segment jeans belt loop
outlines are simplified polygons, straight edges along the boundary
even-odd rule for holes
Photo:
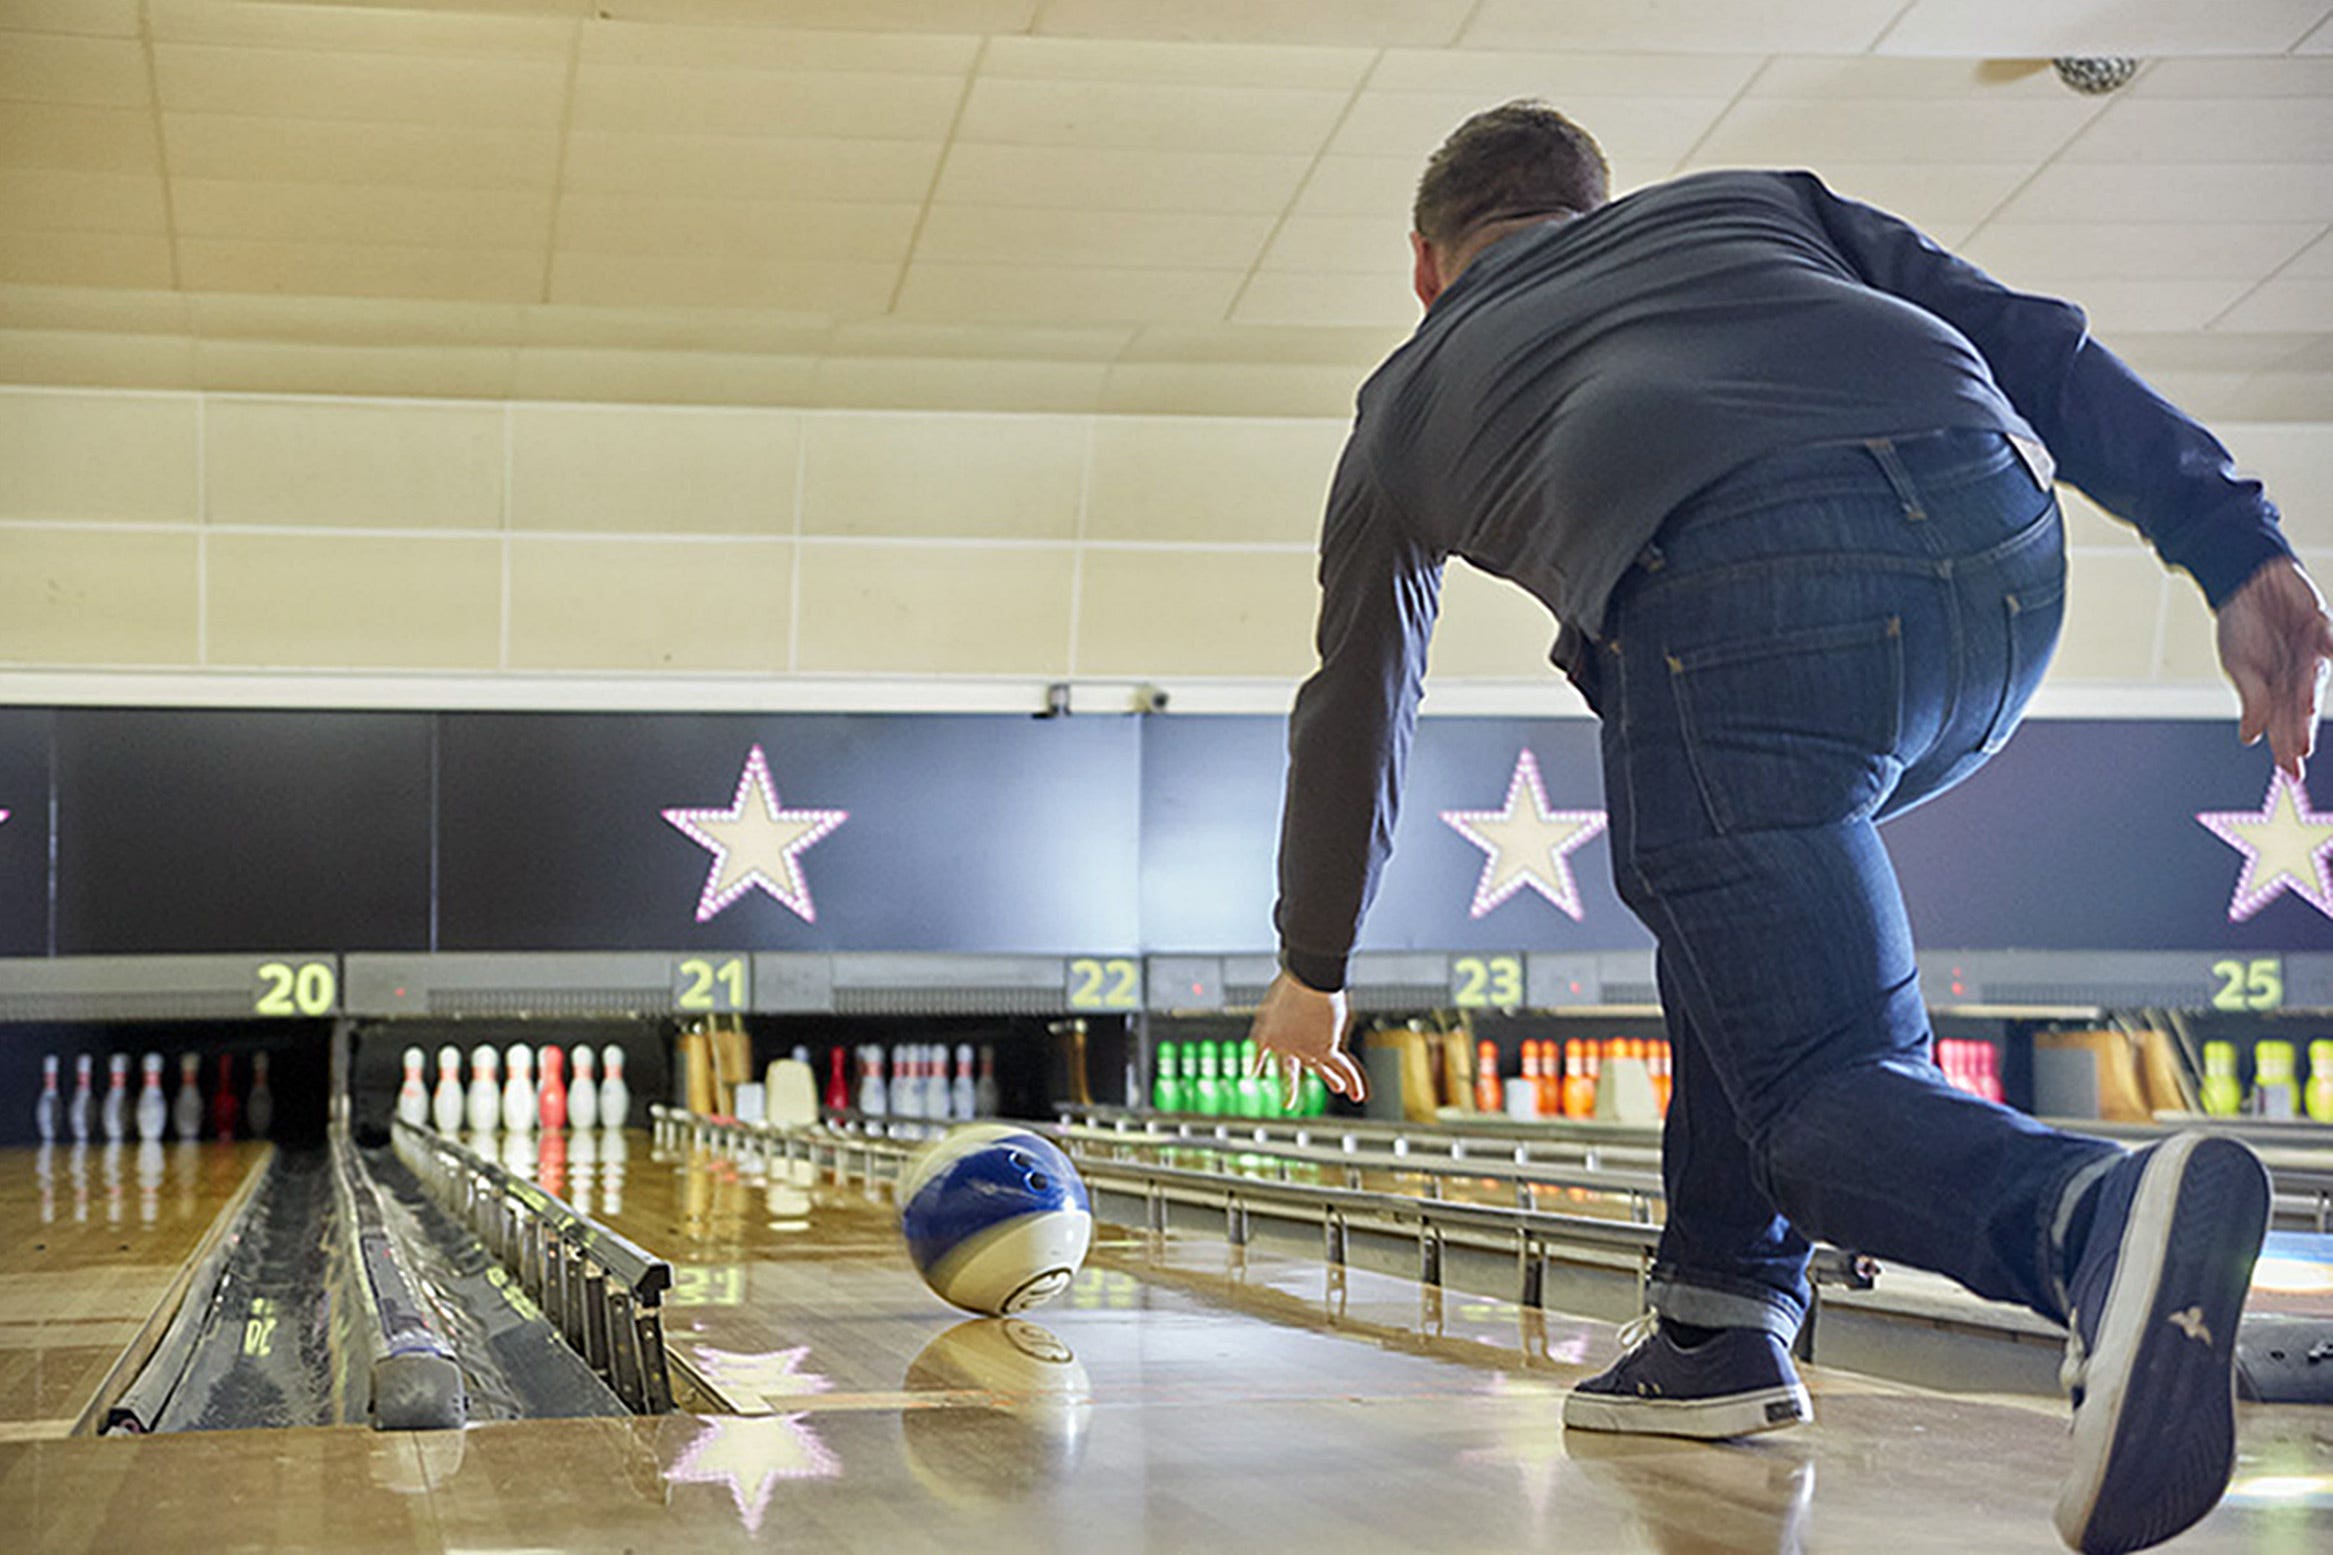
[[[1902,506],[1907,519],[1916,522],[1925,521],[1928,516],[1916,486],[1893,441],[1885,438],[1867,439],[1864,445],[1879,466]]]

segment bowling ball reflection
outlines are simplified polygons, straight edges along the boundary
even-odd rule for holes
[[[905,1456],[915,1478],[937,1497],[961,1505],[991,1505],[1014,1501],[1067,1479],[1081,1461],[1092,1404],[1090,1379],[1068,1346],[1053,1332],[1022,1317],[975,1319],[958,1324],[935,1337],[912,1361],[902,1386],[906,1392],[933,1395],[927,1405],[911,1405],[902,1415]]]

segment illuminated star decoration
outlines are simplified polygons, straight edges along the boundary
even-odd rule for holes
[[[1444,811],[1440,818],[1489,855],[1474,895],[1470,916],[1479,919],[1527,886],[1576,921],[1584,917],[1584,908],[1568,856],[1605,829],[1609,817],[1601,810],[1550,811],[1536,760],[1528,748],[1520,752],[1502,809],[1494,811]]]
[[[819,1439],[803,1413],[784,1415],[710,1418],[664,1475],[669,1484],[696,1483],[726,1485],[748,1532],[756,1534],[780,1479],[818,1479],[839,1476],[842,1464]]]
[[[2259,812],[2207,812],[2194,818],[2246,857],[2234,891],[2229,909],[2229,920],[2241,922],[2256,914],[2278,895],[2288,891],[2327,916],[2333,918],[2333,814],[2315,812],[2302,785],[2282,771],[2276,771]]]
[[[815,922],[815,911],[799,855],[843,824],[849,813],[841,810],[782,810],[761,745],[753,745],[742,771],[732,806],[728,810],[672,808],[661,811],[663,818],[715,855],[696,912],[696,922],[705,922],[757,886],[807,922]]]

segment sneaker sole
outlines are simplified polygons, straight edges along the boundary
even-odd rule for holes
[[[2082,1406],[2074,1418],[2072,1462],[2056,1508],[2056,1527],[2068,1545],[2089,1555],[2116,1555],[2166,1540],[2206,1515],[2222,1495],[2234,1466],[2234,1369],[2236,1330],[2269,1213],[2270,1187],[2264,1167],[2245,1146],[2223,1138],[2190,1134],[2167,1141],[2150,1160],[2132,1200],[2123,1245],[2088,1358]]]
[[[1603,1432],[1673,1436],[1704,1440],[1726,1439],[1795,1426],[1812,1420],[1811,1402],[1803,1384],[1711,1399],[1690,1400],[1567,1394],[1562,1421],[1567,1429]]]

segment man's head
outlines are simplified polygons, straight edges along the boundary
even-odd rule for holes
[[[1412,211],[1417,293],[1427,306],[1482,247],[1519,227],[1555,216],[1585,214],[1609,200],[1609,166],[1592,136],[1557,110],[1537,100],[1518,100],[1475,114],[1456,129],[1432,156],[1421,178]]]

